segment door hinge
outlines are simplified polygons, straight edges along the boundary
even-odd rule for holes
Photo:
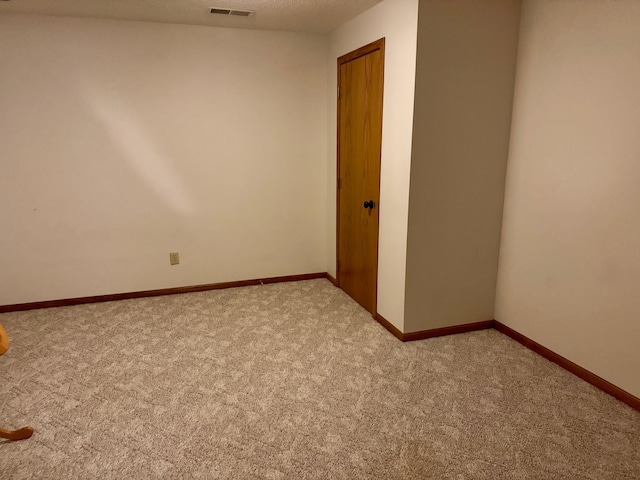
[[[339,178],[337,181],[337,188],[340,189],[341,187],[341,181]]]
[[[342,98],[341,97],[341,90],[339,86],[338,87],[338,99]]]

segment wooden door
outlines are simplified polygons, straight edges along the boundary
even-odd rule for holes
[[[377,279],[380,171],[381,156],[384,56],[384,38],[338,58],[338,121],[337,240],[337,280],[340,287],[372,314],[376,315],[377,297]]]

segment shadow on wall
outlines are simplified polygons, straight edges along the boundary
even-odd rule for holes
[[[178,213],[191,216],[195,215],[195,205],[193,200],[171,166],[173,162],[169,159],[149,133],[142,122],[117,94],[104,92],[96,88],[85,87],[82,91],[82,96],[103,127],[104,131],[140,179],[154,192],[157,197],[169,207]]]

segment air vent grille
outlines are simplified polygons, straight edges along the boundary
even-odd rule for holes
[[[256,12],[254,11],[240,10],[236,10],[220,8],[211,8],[210,13],[215,14],[223,15],[238,16],[246,17],[251,16]]]

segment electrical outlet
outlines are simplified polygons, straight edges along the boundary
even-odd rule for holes
[[[175,265],[179,264],[179,253],[177,252],[173,252],[169,254],[170,259],[170,263],[171,265]]]

